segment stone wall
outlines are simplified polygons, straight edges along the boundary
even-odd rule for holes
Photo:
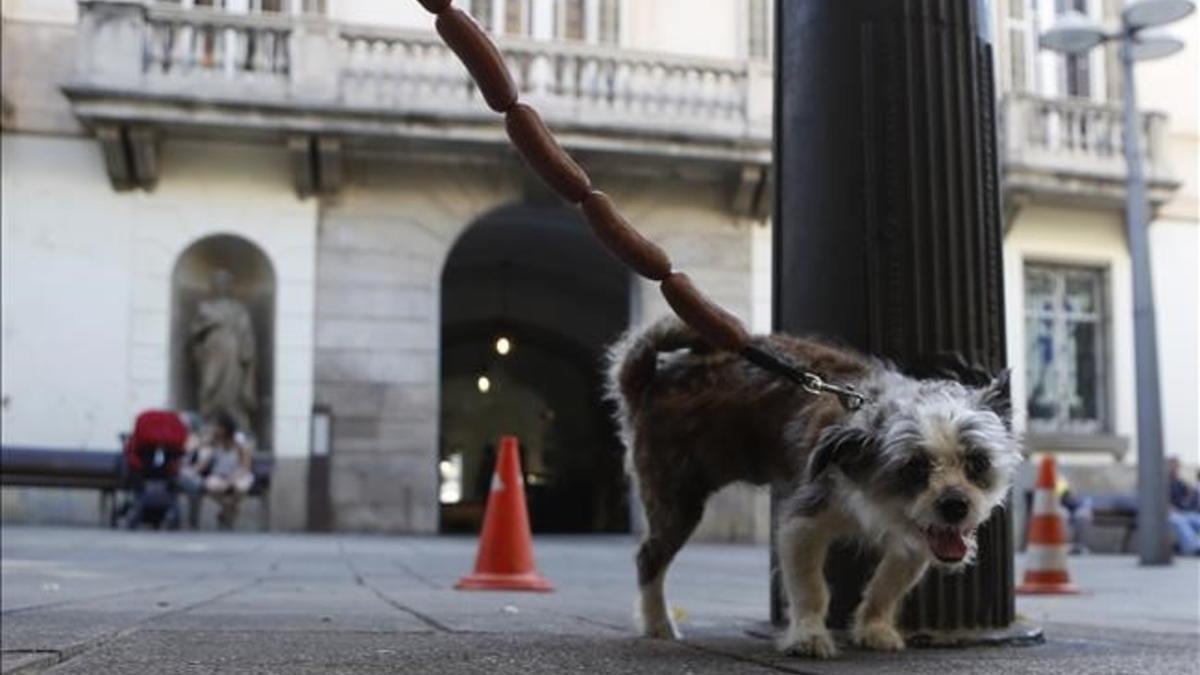
[[[437,529],[438,378],[441,270],[457,236],[488,211],[522,200],[527,171],[514,163],[488,168],[435,165],[410,166],[363,162],[350,165],[346,189],[323,206],[318,247],[315,402],[332,407],[334,418],[333,498],[337,527],[346,529],[431,532]],[[633,182],[599,172],[596,181],[614,196],[640,230],[664,246],[678,264],[721,303],[749,320],[751,307],[751,229],[728,212],[728,194],[718,186],[672,180]],[[698,537],[709,539],[764,539],[766,503],[762,490],[734,489],[716,498]],[[639,284],[634,290],[632,323],[638,326],[667,311],[653,284]]]
[[[459,233],[480,215],[518,196],[513,182],[494,172],[446,166],[401,166],[363,161],[349,167],[345,189],[323,207],[318,245],[315,365],[316,402],[330,406],[334,415],[331,493],[337,529],[435,532],[438,526],[437,463],[440,291],[441,265]]]
[[[0,436],[4,445],[76,449],[116,449],[118,433],[128,429],[137,411],[171,405],[169,383],[172,270],[179,255],[197,239],[214,234],[236,234],[256,244],[270,260],[276,279],[274,362],[274,453],[280,462],[274,489],[280,494],[304,489],[303,470],[288,471],[287,462],[303,462],[308,452],[308,423],[312,398],[313,317],[316,220],[315,200],[298,200],[287,179],[286,154],[281,150],[229,143],[167,142],[162,149],[163,166],[168,168],[155,191],[116,193],[109,185],[96,143],[82,138],[5,134],[3,146],[2,266],[3,332],[2,371],[4,404]],[[304,514],[277,512],[280,527],[301,527]]]

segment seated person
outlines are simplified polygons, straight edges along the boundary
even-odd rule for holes
[[[251,465],[251,452],[238,433],[236,422],[227,414],[218,414],[211,436],[207,445],[210,455],[202,469],[204,491],[219,504],[218,524],[223,530],[232,528],[238,509],[240,500],[250,491],[254,481]]]
[[[185,413],[181,415],[188,421],[189,433],[185,446],[185,454],[179,470],[178,482],[181,490],[189,501],[188,516],[188,526],[196,530],[199,510],[199,501],[203,495],[205,476],[211,462],[212,454],[210,440],[211,431],[196,413]]]
[[[1177,551],[1184,555],[1200,555],[1200,498],[1195,487],[1187,485],[1179,475],[1180,465],[1178,457],[1172,456],[1167,460],[1168,472],[1168,522],[1175,535]]]
[[[1093,520],[1093,498],[1076,494],[1064,477],[1060,476],[1055,487],[1061,505],[1066,511],[1071,540],[1070,553],[1075,554],[1088,553],[1087,541]]]

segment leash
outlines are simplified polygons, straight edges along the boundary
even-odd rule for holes
[[[819,374],[802,368],[752,342],[750,334],[741,321],[702,293],[684,273],[674,270],[669,257],[663,249],[640,234],[624,217],[605,193],[594,189],[586,172],[563,150],[533,107],[518,101],[517,87],[496,45],[468,14],[452,6],[452,0],[417,0],[425,9],[436,16],[435,27],[442,39],[464,64],[489,108],[504,115],[506,132],[517,151],[550,188],[563,198],[580,208],[591,229],[608,250],[640,276],[659,283],[660,292],[677,316],[713,346],[739,354],[749,362],[793,382],[812,395],[834,395],[847,410],[857,410],[868,400],[854,388],[827,383]]]

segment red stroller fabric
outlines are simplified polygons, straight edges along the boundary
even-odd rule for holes
[[[176,412],[167,410],[149,410],[141,413],[136,419],[133,432],[127,439],[124,449],[125,461],[132,470],[141,472],[144,468],[141,450],[162,448],[170,459],[171,469],[169,473],[173,474],[177,464],[184,452],[188,434],[188,430]]]

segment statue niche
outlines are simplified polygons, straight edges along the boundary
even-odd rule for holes
[[[271,449],[273,344],[275,277],[269,261],[259,248],[244,238],[231,235],[214,235],[195,242],[178,258],[172,280],[171,396],[174,407],[211,416],[224,409],[235,419],[240,429],[251,435],[258,449]]]

